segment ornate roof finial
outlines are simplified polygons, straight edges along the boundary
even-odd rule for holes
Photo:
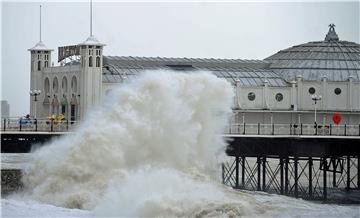
[[[33,47],[27,50],[32,51],[42,51],[40,50],[45,51],[54,51],[51,49],[47,48],[45,44],[42,41],[42,5],[39,5],[39,10],[40,8],[39,13],[39,42]]]
[[[92,0],[90,0],[90,37],[94,36],[93,35],[92,30]]]
[[[38,42],[42,42],[42,22],[41,11],[41,7],[42,7],[40,4],[40,12],[39,23],[40,29],[39,27],[39,32],[40,34],[39,33],[40,41]]]
[[[90,30],[90,35],[84,42],[79,44],[80,45],[92,45],[105,46],[105,44],[99,42],[93,34],[93,7],[92,0],[90,0],[90,26],[89,24]]]
[[[339,41],[339,38],[336,32],[335,31],[335,24],[329,24],[329,31],[326,36],[325,39],[325,41]]]

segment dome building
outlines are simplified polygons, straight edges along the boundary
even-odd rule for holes
[[[265,59],[267,61],[271,63],[269,68],[283,77],[287,81],[294,81],[298,75],[301,75],[304,80],[311,81],[319,81],[325,77],[328,81],[347,81],[351,76],[355,81],[360,81],[360,47],[357,43],[345,41],[341,41],[335,31],[334,25],[330,25],[330,30],[323,41],[316,41],[294,46],[290,48],[281,51]]]

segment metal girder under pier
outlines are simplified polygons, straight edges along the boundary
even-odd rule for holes
[[[360,137],[306,137],[278,136],[274,137],[256,136],[239,136],[229,137],[229,143],[226,152],[230,157],[229,160],[222,165],[222,173],[223,183],[238,189],[242,189],[280,194],[312,200],[320,200],[341,203],[360,203],[360,148]]]
[[[305,136],[279,135],[275,136],[263,135],[226,135],[229,144],[226,150],[227,155],[232,156],[239,156],[243,155],[248,156],[268,156],[272,155],[279,156],[319,157],[330,156],[341,156],[352,155],[356,156],[360,155],[360,137],[356,136],[352,137],[346,136]]]

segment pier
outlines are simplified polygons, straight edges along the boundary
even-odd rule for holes
[[[319,200],[328,202],[355,203],[360,203],[360,125],[325,125],[303,124],[243,124],[233,124],[227,128],[223,136],[229,142],[226,151],[229,160],[222,164],[222,180],[223,184],[239,189],[280,194],[311,200]],[[3,121],[1,132],[2,153],[29,153],[35,144],[42,144],[54,137],[58,137],[67,134],[71,134],[70,130],[77,125],[64,121],[56,123],[52,121],[34,121],[24,124]],[[21,169],[1,169],[2,179],[2,187],[8,191],[20,186]]]
[[[223,184],[239,189],[280,194],[310,200],[318,200],[326,202],[349,203],[360,203],[360,139],[358,126],[329,126],[322,129],[316,129],[314,125],[294,125],[289,124],[287,128],[276,128],[276,124],[271,125],[253,124],[247,126],[243,124],[228,127],[228,133],[223,136],[228,140],[226,152],[230,160],[222,164],[222,180]]]

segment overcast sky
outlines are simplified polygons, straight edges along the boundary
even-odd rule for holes
[[[310,41],[324,40],[330,23],[335,23],[337,32],[341,40],[351,41],[359,43],[359,1],[349,2],[273,2],[269,3],[261,2],[254,3],[246,2],[211,3],[187,2],[107,2],[108,3],[94,1],[93,6],[93,29],[94,34],[99,40],[107,45],[104,50],[104,55],[131,56],[199,57],[220,58],[263,59],[285,48]],[[75,3],[71,2],[43,2],[2,2],[1,18],[2,26],[2,46],[1,99],[7,100],[10,104],[11,116],[17,116],[29,113],[30,65],[30,55],[27,49],[33,47],[39,40],[39,3],[43,6],[43,41],[46,45],[54,50],[52,59],[57,66],[57,46],[71,45],[83,42],[89,35],[89,3],[84,1]]]

